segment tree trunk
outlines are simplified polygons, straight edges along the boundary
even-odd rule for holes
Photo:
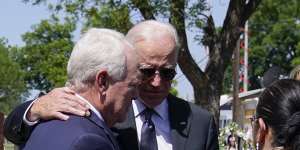
[[[239,41],[238,39],[236,48],[234,52],[233,67],[233,96],[232,107],[233,113],[232,117],[234,122],[235,122],[241,127],[243,127],[243,111],[244,111],[243,107],[242,102],[239,98],[239,90],[240,88],[239,83],[240,85],[239,78],[239,72],[240,64],[239,66],[240,60],[240,39]]]
[[[202,80],[202,84],[195,82],[191,82],[194,88],[195,98],[196,104],[199,104],[211,112],[214,115],[217,125],[219,120],[219,108],[220,96],[222,93],[222,86],[224,75],[226,69],[230,64],[233,52],[236,46],[236,42],[237,42],[241,34],[240,28],[244,26],[246,21],[254,11],[257,7],[261,0],[249,0],[247,4],[245,0],[231,0],[229,5],[225,19],[220,33],[217,33],[215,27],[213,19],[210,15],[207,19],[207,24],[204,30],[204,45],[208,46],[209,50],[209,60],[202,79],[208,79],[206,80]],[[186,60],[181,61],[183,62],[191,60]],[[183,73],[188,76],[187,72]],[[203,74],[198,74],[199,76],[203,75]]]

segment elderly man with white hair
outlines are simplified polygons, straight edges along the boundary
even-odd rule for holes
[[[91,28],[84,35],[76,44],[69,59],[67,70],[69,88],[75,91],[75,96],[86,103],[91,112],[88,117],[81,117],[73,115],[66,121],[55,120],[43,121],[35,127],[30,137],[22,149],[27,150],[86,150],[119,150],[118,145],[109,128],[116,123],[124,120],[132,99],[136,98],[136,87],[139,83],[137,70],[138,60],[133,48],[124,38],[122,34],[112,30]]]
[[[215,127],[213,116],[207,111],[195,105],[177,97],[169,93],[172,81],[176,74],[176,68],[179,49],[179,39],[176,30],[172,25],[152,20],[149,20],[139,23],[129,30],[125,38],[134,46],[139,57],[139,69],[142,79],[138,87],[138,97],[133,100],[126,119],[123,123],[118,123],[112,128],[122,150],[213,150],[218,149],[217,131]],[[40,97],[38,103],[34,104],[30,107],[23,105],[18,107],[8,118],[11,122],[6,125],[5,131],[10,132],[8,136],[14,143],[23,143],[30,134],[29,130],[35,126],[28,127],[29,124],[41,118],[45,119],[53,117],[65,120],[68,118],[65,112],[70,112],[77,115],[82,116],[87,114],[82,102],[69,90],[63,89],[55,89],[47,95]],[[61,102],[72,103],[65,108],[58,107]],[[44,112],[46,108],[55,113],[54,115]],[[24,111],[27,107],[28,111]]]
[[[120,124],[116,124],[113,129],[120,145],[123,150],[214,150],[218,149],[217,131],[215,127],[215,123],[212,115],[207,111],[202,108],[170,94],[172,80],[176,74],[176,67],[180,45],[178,36],[176,30],[171,24],[159,22],[154,20],[148,20],[139,23],[129,30],[125,38],[135,47],[140,59],[139,64],[139,69],[142,75],[142,81],[138,88],[139,97],[132,102],[132,107],[129,112],[126,120]]]

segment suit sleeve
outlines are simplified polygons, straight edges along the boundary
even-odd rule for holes
[[[4,124],[4,134],[7,139],[17,145],[21,145],[25,143],[29,137],[32,131],[32,129],[36,126],[30,126],[26,125],[23,121],[23,116],[27,108],[28,107],[29,107],[32,101],[28,101],[16,107],[7,117]]]
[[[113,145],[106,139],[100,136],[96,135],[88,134],[90,135],[85,135],[81,136],[76,140],[72,143],[71,150],[105,150],[114,150]]]
[[[212,116],[211,117],[209,127],[207,138],[206,149],[209,150],[217,150],[219,149],[218,142],[218,136],[216,128],[215,122]]]

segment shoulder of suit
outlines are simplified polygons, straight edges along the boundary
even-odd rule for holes
[[[77,137],[73,142],[71,146],[72,148],[79,149],[113,149],[113,147],[109,140],[106,136],[101,136],[94,134],[85,134]]]
[[[95,143],[99,144],[100,143],[109,143],[109,140],[104,130],[97,127],[93,124],[87,119],[83,117],[74,116],[70,116],[69,120],[64,121],[58,120],[52,120],[39,123],[33,131],[30,137],[27,142],[29,147],[38,147],[42,145],[48,147],[45,149],[52,149],[50,148],[56,149],[55,146],[57,145],[64,144],[59,149],[69,149],[70,146],[73,145],[71,149],[73,150],[80,149],[89,149],[88,147],[80,148],[78,147],[86,146],[87,142],[91,145]]]
[[[45,135],[53,137],[60,135],[62,139],[63,138],[67,138],[74,139],[81,135],[92,134],[96,135],[105,136],[106,138],[106,132],[100,127],[86,118],[84,117],[75,116],[71,115],[69,119],[65,121],[59,120],[53,120],[42,122],[37,125],[33,131],[34,134],[39,135]]]
[[[61,120],[54,120],[44,121],[39,124],[38,123],[38,127],[40,126],[42,128],[53,128],[54,130],[57,129],[61,129],[63,128],[67,130],[72,130],[74,129],[81,130],[79,129],[86,130],[87,127],[91,128],[95,127],[96,128],[97,126],[86,118],[84,117],[77,116],[73,115],[69,115],[69,119],[65,121]]]

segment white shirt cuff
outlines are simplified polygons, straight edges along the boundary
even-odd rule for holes
[[[28,120],[27,117],[26,117],[29,110],[32,106],[38,99],[39,98],[36,99],[33,101],[31,103],[27,108],[23,116],[23,120],[25,123],[26,124],[29,126],[32,126],[38,123],[40,121],[38,120],[37,120],[33,122]]]

